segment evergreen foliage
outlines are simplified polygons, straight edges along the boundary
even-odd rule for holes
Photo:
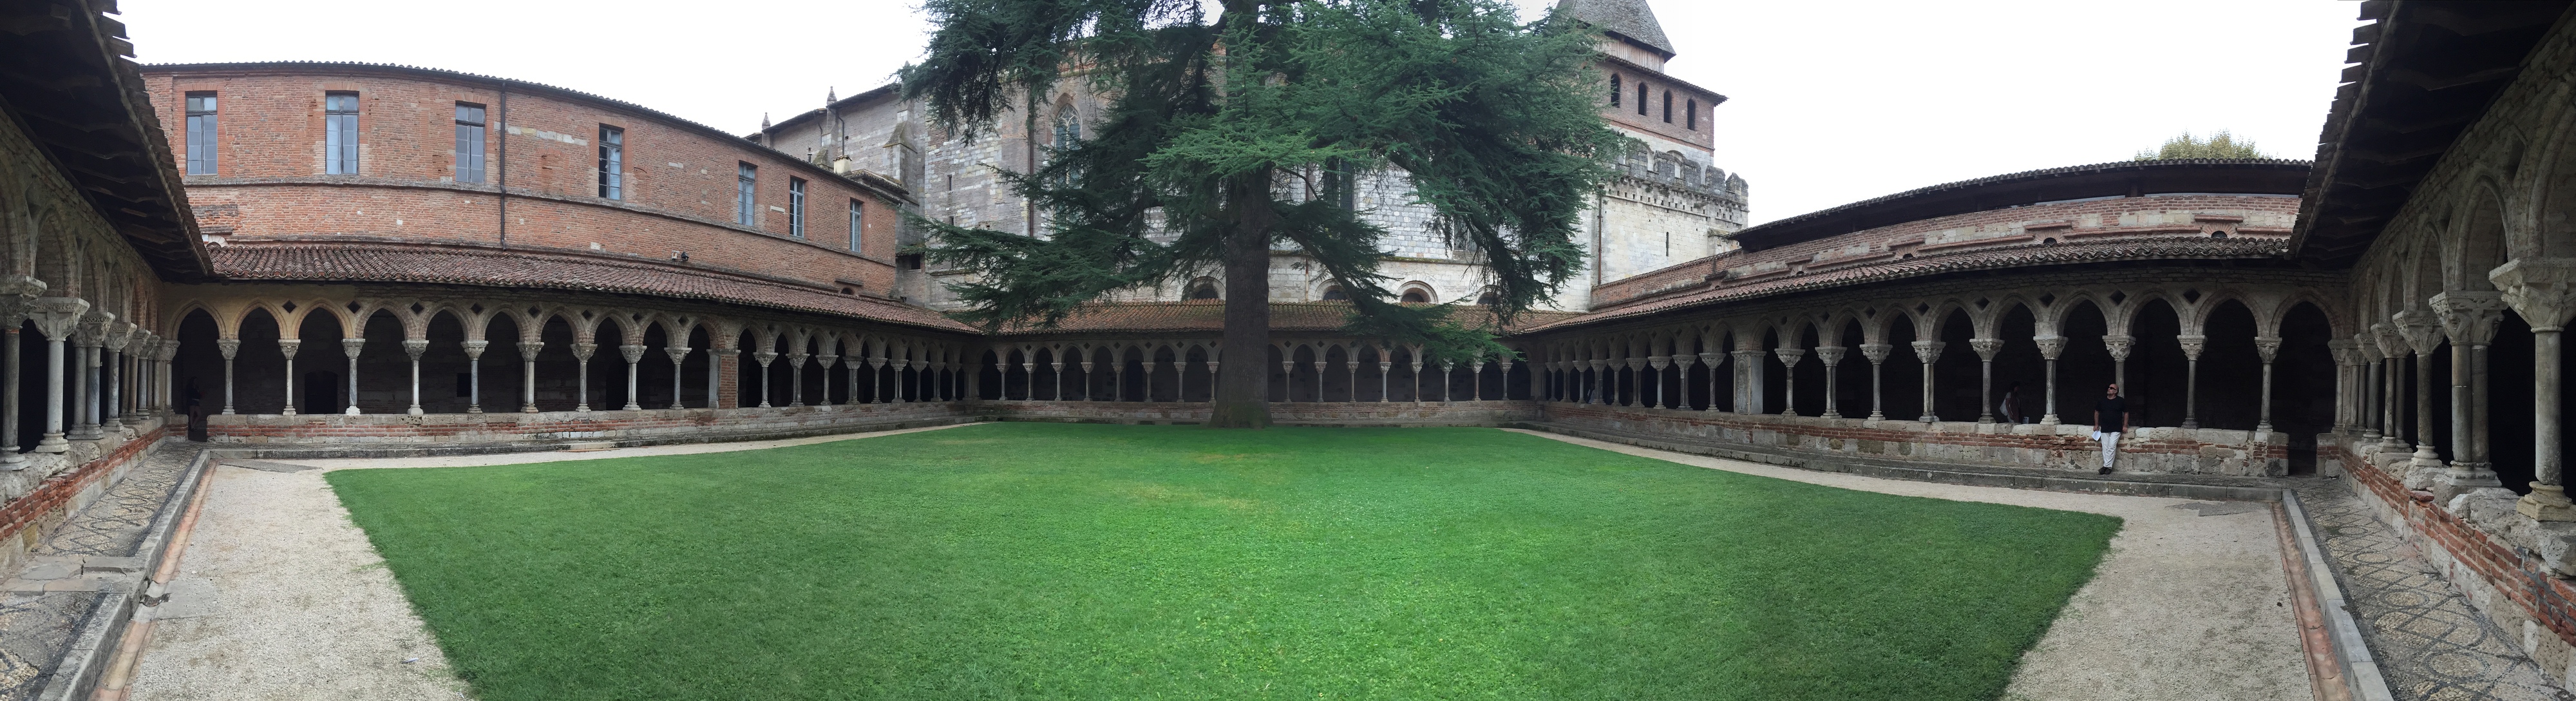
[[[2187,132],[2165,141],[2159,149],[2138,151],[2135,160],[2207,159],[2264,159],[2273,157],[2260,151],[2254,142],[2235,139],[2228,130],[2218,130],[2205,139],[2200,139]]]
[[[1084,303],[1116,290],[1159,285],[1223,269],[1228,302],[1217,425],[1262,425],[1260,361],[1267,349],[1269,253],[1292,248],[1312,257],[1353,303],[1349,331],[1425,348],[1426,357],[1461,360],[1502,354],[1489,330],[1554,294],[1581,267],[1577,215],[1609,172],[1602,160],[1624,141],[1599,118],[1587,68],[1598,37],[1559,15],[1523,25],[1511,4],[1498,0],[1223,0],[927,0],[935,30],[925,62],[904,69],[905,93],[926,101],[934,124],[970,139],[1012,117],[1037,134],[1039,110],[1065,81],[1082,80],[1108,103],[1081,140],[1049,146],[1042,167],[1001,176],[1050,220],[1039,237],[913,219],[933,234],[930,259],[980,274],[953,287],[970,308],[963,316],[980,324],[1055,323]],[[1401,306],[1377,264],[1389,253],[1386,230],[1342,204],[1357,172],[1401,172],[1420,201],[1436,210],[1432,229],[1483,264],[1496,297],[1489,314],[1453,314],[1454,306]]]

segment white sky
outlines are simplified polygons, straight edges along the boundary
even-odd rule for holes
[[[1932,184],[2030,169],[2122,160],[2179,132],[2230,129],[2277,157],[2310,158],[2348,46],[2356,4],[2318,0],[2157,0],[2153,2],[1818,2],[1663,0],[1653,6],[1679,54],[1668,72],[1732,98],[1713,112],[1718,165],[1749,180],[1754,223]],[[630,101],[740,134],[755,130],[764,111],[780,118],[819,106],[828,86],[846,95],[890,82],[895,69],[918,56],[929,28],[908,0],[778,0],[724,4],[659,0],[457,0],[353,3],[346,0],[124,0],[120,4],[140,61],[150,63],[279,60],[365,61],[423,66],[535,81]],[[1550,0],[1517,0],[1527,11],[1546,7]]]

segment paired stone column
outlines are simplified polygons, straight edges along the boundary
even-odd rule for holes
[[[2490,278],[2501,292],[2501,300],[2530,324],[2534,339],[2534,480],[2533,490],[2516,505],[2519,513],[2541,521],[2576,521],[2576,506],[2566,497],[2564,482],[2564,445],[2560,427],[2564,408],[2562,353],[2564,329],[2576,313],[2576,258],[2522,258],[2507,262],[2490,273]]]
[[[1980,410],[1978,422],[1982,424],[1994,423],[1995,419],[1994,410],[1996,406],[1992,394],[1992,370],[1994,358],[2004,346],[2004,340],[1997,338],[1971,338],[1970,342],[1972,350],[1980,358],[1981,366]],[[2018,417],[2005,417],[2008,422]]]
[[[65,345],[75,333],[82,316],[88,311],[89,303],[85,300],[66,297],[44,297],[36,300],[29,316],[48,343],[48,363],[45,431],[35,451],[43,453],[63,453],[69,449],[65,421],[67,357]],[[219,340],[226,362],[226,414],[232,413],[232,359],[238,347],[238,339]]]
[[[98,427],[100,382],[99,374],[100,352],[107,326],[114,318],[113,314],[94,309],[83,316],[73,335],[76,352],[74,360],[73,397],[74,427],[67,437],[72,440],[94,440],[102,437]]]
[[[760,391],[759,395],[761,399],[757,407],[762,408],[772,408],[770,372],[771,366],[779,355],[774,350],[764,349],[751,354],[761,369],[759,375]],[[898,377],[901,372],[898,368]]]
[[[1892,353],[1893,345],[1886,343],[1865,343],[1860,346],[1864,356],[1871,364],[1871,411],[1865,420],[1878,421],[1886,419],[1883,409],[1883,363]]]
[[[466,411],[470,414],[485,413],[480,405],[480,359],[489,347],[489,340],[478,339],[462,341],[462,350],[469,360],[469,405]]]
[[[692,353],[693,349],[687,346],[667,346],[663,349],[673,365],[673,402],[669,408],[676,410],[685,408],[682,379],[685,358]],[[710,403],[711,409],[714,404]]]
[[[540,341],[522,341],[517,344],[523,363],[523,413],[535,413],[539,411],[535,401],[535,379],[536,359],[545,344]]]
[[[1646,357],[1647,364],[1654,375],[1653,383],[1654,391],[1649,397],[1647,404],[1649,408],[1660,406],[1671,408],[1665,401],[1663,390],[1666,378],[1664,374],[1665,369],[1672,366],[1671,356],[1663,355],[1655,355]]]
[[[298,411],[295,384],[296,377],[295,360],[300,351],[301,339],[280,339],[278,348],[285,359],[284,385],[285,393],[285,404],[281,414],[289,416],[297,415]]]
[[[1817,357],[1825,369],[1825,403],[1822,417],[1836,419],[1847,418],[1840,413],[1837,396],[1838,388],[1837,367],[1850,350],[1846,347],[1834,346],[1820,346],[1814,349]]]
[[[416,416],[425,415],[420,399],[420,359],[427,349],[430,342],[425,339],[405,339],[400,345],[409,359],[410,369],[410,404],[406,414]]]
[[[2378,410],[2382,430],[2380,452],[2398,452],[2406,450],[2405,429],[2402,419],[2401,403],[2405,394],[2403,386],[2404,374],[2397,364],[2411,356],[2411,350],[2394,323],[2378,322],[2370,326],[2381,355]]]
[[[2338,434],[2352,432],[2356,390],[2358,385],[2354,378],[2358,355],[2354,342],[2347,339],[2329,340],[2326,344],[2337,366],[2335,411],[2333,429]],[[2270,383],[2266,382],[2267,392]]]
[[[2199,356],[2205,351],[2207,339],[2205,335],[2192,334],[2177,336],[2179,345],[2187,360],[2185,415],[2181,428],[2198,429],[2196,417],[2197,363]]]
[[[1807,353],[1806,350],[1783,346],[1773,350],[1774,355],[1780,359],[1784,372],[1784,406],[1780,414],[1784,416],[1797,416],[1795,405],[1796,390],[1795,385],[1795,369]]]
[[[2044,394],[2044,412],[2040,424],[2044,426],[2055,426],[2061,423],[2056,406],[2057,390],[2057,363],[2065,347],[2066,338],[2052,335],[2034,337],[2034,342],[2043,357],[2045,369]]]
[[[2452,346],[2450,399],[2454,457],[2445,472],[2435,477],[2435,493],[2446,502],[2452,496],[2474,489],[2502,486],[2492,469],[2488,440],[2488,381],[2487,354],[2505,306],[2500,291],[2447,291],[2431,297],[2430,304]]]
[[[341,343],[348,365],[348,382],[349,402],[343,413],[352,416],[361,415],[361,410],[358,405],[358,360],[365,344],[364,338],[343,338]]]
[[[804,406],[802,395],[802,372],[811,355],[803,351],[801,341],[797,351],[786,354],[790,369],[790,401],[788,405],[792,407]]]
[[[2409,309],[2395,314],[2395,321],[2402,338],[2413,352],[2415,367],[2415,450],[2412,457],[2413,472],[2425,472],[2424,478],[2429,479],[2432,471],[2440,471],[2445,468],[2433,439],[2435,419],[2432,409],[2433,385],[2433,353],[2443,340],[2438,322],[2429,310]],[[2410,477],[2410,487],[2420,487],[2419,480]]]
[[[824,407],[833,406],[829,391],[831,368],[838,363],[840,356],[833,354],[819,354],[814,357],[822,377],[818,385],[819,395],[815,406]]]
[[[626,344],[617,347],[621,357],[626,363],[626,391],[629,399],[621,409],[629,411],[639,411],[643,409],[639,401],[640,362],[647,347],[639,344]]]
[[[1946,342],[1917,340],[1911,344],[1923,366],[1922,387],[1923,415],[1917,419],[1928,424],[1939,421],[1936,408],[1936,382],[1935,363],[1946,347]]]

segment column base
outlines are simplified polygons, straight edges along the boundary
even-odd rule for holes
[[[2060,420],[2058,416],[2053,414],[2043,415],[2043,418],[2039,421],[2039,425],[2046,426],[2056,426],[2061,424]]]
[[[2455,496],[2479,489],[2501,488],[2501,483],[2491,471],[2481,464],[2455,464],[2431,476],[2431,491],[2436,495],[2437,503],[2448,504]]]
[[[65,453],[68,449],[69,443],[64,433],[47,433],[42,436],[38,445],[33,452],[40,453]]]
[[[294,407],[288,406],[281,411],[281,415],[286,416],[294,416],[298,414]]]
[[[2534,481],[2531,485],[2533,491],[2520,499],[2516,505],[2517,513],[2535,520],[2546,522],[2576,522],[2576,502],[2572,502],[2565,494],[2562,486],[2541,484]]]
[[[520,411],[523,413],[539,413],[539,409],[535,405],[531,404],[529,405],[524,405]]]
[[[630,403],[622,409],[629,411],[639,411],[643,409],[639,404],[634,403]]]
[[[465,413],[472,414],[481,414],[485,412],[477,405],[470,405]]]
[[[416,416],[421,416],[426,414],[422,408],[415,406],[416,407],[411,407],[406,411],[407,415]]]
[[[358,407],[350,406],[343,410],[343,415],[354,416],[362,415],[362,411]]]

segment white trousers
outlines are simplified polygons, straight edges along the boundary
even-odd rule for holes
[[[2100,436],[2102,448],[2102,467],[2107,468],[2113,467],[2117,446],[2121,436],[2121,432],[2102,432]]]

